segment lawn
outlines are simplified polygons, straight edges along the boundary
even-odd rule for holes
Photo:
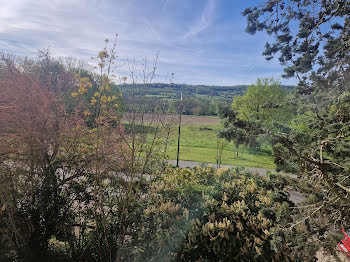
[[[217,145],[216,131],[220,128],[220,125],[187,124],[182,126],[181,130],[180,151],[180,160],[184,160],[208,163],[216,163]],[[222,164],[225,164],[241,166],[266,168],[273,169],[275,167],[271,153],[271,149],[265,147],[264,146],[260,152],[250,150],[242,147],[239,152],[239,157],[236,158],[234,146],[232,142],[228,144],[223,152],[222,159]],[[172,137],[169,155],[170,155],[170,159],[176,159],[177,149],[177,133]]]

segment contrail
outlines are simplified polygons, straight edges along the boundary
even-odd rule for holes
[[[162,8],[162,12],[164,12],[166,8],[169,1],[170,0],[166,0]]]

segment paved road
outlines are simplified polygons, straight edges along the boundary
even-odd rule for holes
[[[267,172],[275,172],[275,170],[271,169],[260,168],[250,167],[245,167],[245,169],[250,171],[253,173],[258,174],[262,176],[265,176]],[[191,161],[186,161],[180,160],[179,163],[179,167],[182,168],[192,168],[199,165],[203,164],[203,163]],[[222,164],[221,167],[226,167],[233,168],[238,167],[240,166],[230,165],[226,165]],[[168,162],[172,165],[176,166],[176,160],[169,160]],[[216,164],[212,163],[206,163],[206,165],[216,167]]]
[[[251,172],[260,176],[264,176],[269,172],[276,172],[275,170],[271,169],[260,168],[250,167],[245,167],[245,169]],[[305,200],[305,197],[300,193],[296,191],[290,190],[289,189],[290,199],[290,200],[296,204],[298,204]],[[199,165],[204,163],[190,161],[186,161],[180,160],[179,163],[179,167],[182,168],[192,168]],[[226,167],[233,168],[238,167],[240,166],[228,165],[221,165],[221,167]],[[176,160],[169,160],[168,162],[172,165],[176,166]],[[208,166],[211,166],[216,167],[216,164],[212,163],[207,163]],[[289,173],[290,176],[295,177],[297,176],[290,174]]]

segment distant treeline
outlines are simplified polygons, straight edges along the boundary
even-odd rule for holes
[[[175,112],[179,109],[179,100],[181,92],[183,96],[183,113],[189,115],[217,115],[219,106],[222,105],[226,105],[231,103],[234,96],[242,95],[246,90],[248,86],[247,85],[225,86],[190,85],[184,84],[179,84],[154,83],[150,84],[122,84],[118,86],[123,94],[124,100],[127,104],[131,96],[142,96],[150,101],[148,111],[152,112],[153,108],[152,105],[155,101],[159,102],[160,98],[163,104],[164,111]],[[290,92],[295,86],[285,86],[281,86]]]

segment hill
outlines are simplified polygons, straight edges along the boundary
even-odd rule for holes
[[[179,97],[180,92],[182,92],[184,96],[191,97],[204,96],[208,96],[212,98],[222,99],[227,100],[227,99],[232,100],[233,97],[237,95],[242,95],[246,89],[247,89],[248,85],[222,86],[197,85],[177,84],[155,83],[150,84],[134,84],[136,85],[125,84],[119,85],[122,93],[126,93],[130,92],[132,86],[136,87],[135,90],[147,89],[147,94],[152,96],[155,95],[164,96],[165,94],[170,98],[174,98]],[[295,86],[282,85],[282,87],[287,89],[289,93]]]
[[[181,84],[152,83],[151,84],[122,84],[118,86],[122,93],[125,101],[127,102],[132,93],[137,96],[141,95],[150,99],[151,100],[158,100],[162,98],[167,101],[167,104],[170,111],[174,111],[178,107],[178,103],[181,92],[183,96],[184,114],[193,115],[216,115],[218,106],[221,104],[228,104],[232,103],[233,97],[244,93],[248,86],[249,85],[223,86],[195,85]],[[289,93],[294,87],[283,85],[282,87],[287,89]]]

